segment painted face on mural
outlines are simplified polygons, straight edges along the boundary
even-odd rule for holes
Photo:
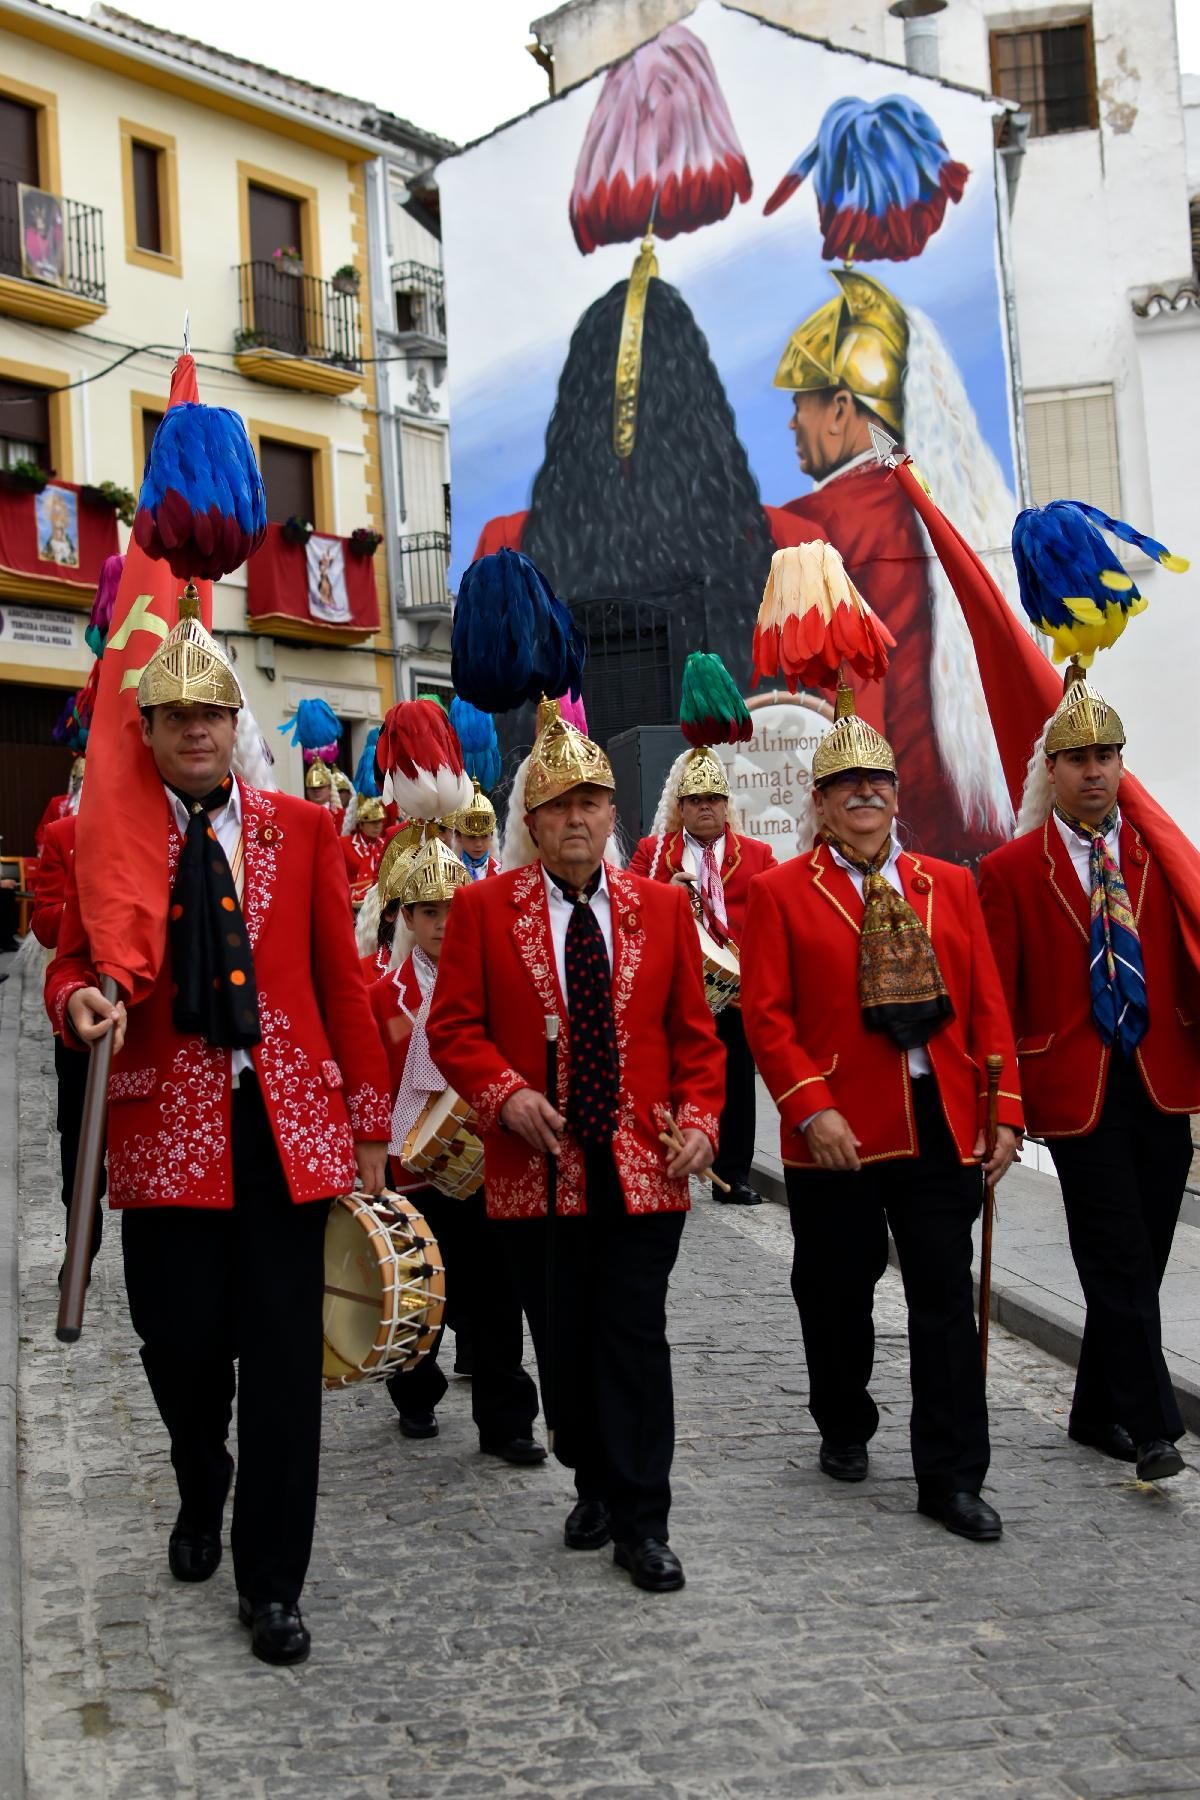
[[[845,387],[809,392],[796,392],[788,429],[793,433],[798,458],[802,471],[815,481],[822,481],[853,458],[871,449],[868,416]]]

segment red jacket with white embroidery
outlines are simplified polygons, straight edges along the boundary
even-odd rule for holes
[[[908,1059],[888,1034],[864,1027],[857,993],[860,938],[864,907],[851,880],[822,842],[752,882],[741,966],[743,1018],[752,1056],[780,1112],[782,1161],[790,1167],[811,1168],[814,1162],[799,1124],[820,1110],[833,1107],[842,1113],[862,1142],[859,1154],[863,1164],[917,1155]],[[1012,1030],[972,874],[961,866],[902,853],[898,865],[903,891],[930,936],[956,1015],[926,1044],[943,1109],[961,1161],[968,1164],[986,1113],[985,1056],[1002,1055],[999,1122],[1020,1131],[1022,1114]]]
[[[751,877],[776,866],[776,860],[769,846],[750,836],[740,836],[727,829],[720,873],[725,897],[729,934],[739,949],[742,942]],[[668,883],[683,867],[684,833],[679,830],[666,835],[654,879]],[[649,878],[657,839],[652,835],[640,840],[630,860],[629,873]]]
[[[404,1071],[410,1036],[423,999],[410,954],[402,964],[371,984],[368,991],[371,1008],[388,1061],[391,1105],[394,1109]],[[391,1157],[392,1184],[396,1191],[405,1192],[429,1185],[422,1178],[403,1168],[397,1157]]]
[[[254,958],[262,1041],[250,1052],[292,1197],[297,1203],[351,1191],[357,1181],[354,1140],[386,1141],[390,1124],[386,1063],[374,1025],[357,955],[338,845],[328,811],[298,799],[241,785],[245,873],[243,911]],[[126,1042],[113,1061],[108,1093],[109,1202],[113,1207],[172,1206],[224,1209],[232,1207],[231,1052],[177,1032],[171,1016],[169,951],[151,994],[129,1012]],[[46,974],[46,1005],[56,1031],[63,1031],[66,1004],[74,990],[97,983],[71,877],[56,957]],[[164,793],[163,883],[173,885],[182,841]],[[65,1042],[78,1046],[68,1027]]]
[[[521,1087],[545,1092],[546,1055],[544,1017],[555,1013],[560,1020],[556,1109],[566,1112],[571,1045],[569,1018],[556,968],[542,867],[538,862],[458,890],[450,910],[427,1028],[431,1056],[448,1081],[475,1108],[484,1151],[488,1215],[513,1219],[541,1216],[547,1212],[546,1158],[499,1124],[500,1108]],[[698,945],[686,894],[679,888],[664,888],[608,867],[614,958],[612,998],[620,1064],[618,1123],[612,1146],[628,1213],[686,1210],[688,1182],[667,1179],[660,1115],[670,1110],[682,1128],[698,1127],[717,1145],[718,1117],[724,1102],[724,1056],[704,994]],[[557,1211],[567,1216],[586,1212],[583,1155],[569,1130],[558,1158]]]
[[[1091,1015],[1089,931],[1090,905],[1062,836],[1051,818],[1039,829],[1023,835],[986,857],[980,867],[980,898],[1013,1022],[1030,1131],[1049,1138],[1084,1135],[1096,1126],[1104,1096],[1111,1055]],[[1150,1099],[1164,1113],[1200,1112],[1200,974],[1187,959],[1166,877],[1132,824],[1123,820],[1119,842],[1120,865],[1141,942],[1150,1024],[1135,1054]]]
[[[76,815],[70,814],[45,826],[34,886],[34,905],[30,927],[37,941],[45,947],[53,949],[57,946],[75,845]]]
[[[388,972],[391,960],[391,945],[377,947],[372,954],[358,959],[368,988]]]

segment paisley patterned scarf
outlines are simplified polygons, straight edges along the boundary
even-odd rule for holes
[[[819,836],[863,877],[864,915],[861,928],[858,974],[859,1001],[866,1029],[886,1032],[901,1051],[920,1048],[955,1015],[930,938],[912,906],[881,874],[894,850],[890,837],[871,860],[826,830]]]

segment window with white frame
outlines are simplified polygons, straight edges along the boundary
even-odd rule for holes
[[[1121,512],[1121,487],[1114,400],[1111,385],[1082,388],[1028,392],[1025,397],[1025,422],[1032,501],[1039,506],[1057,498],[1084,500],[1118,517]]]

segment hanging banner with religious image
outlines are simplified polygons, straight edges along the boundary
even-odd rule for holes
[[[346,585],[344,546],[341,539],[314,534],[305,545],[307,563],[309,612],[314,619],[324,624],[341,625],[350,621],[351,613]]]
[[[77,486],[55,481],[36,491],[0,477],[0,595],[32,602],[43,600],[92,604],[104,561],[119,551],[116,513],[109,507],[80,506]]]
[[[246,608],[252,622],[277,636],[310,641],[363,642],[381,629],[376,560],[369,556],[346,554],[346,539],[313,533],[303,545],[286,539],[279,524],[270,523],[261,546],[247,562]]]
[[[20,216],[22,276],[61,287],[65,278],[65,243],[62,198],[41,189],[18,183],[18,203]]]

